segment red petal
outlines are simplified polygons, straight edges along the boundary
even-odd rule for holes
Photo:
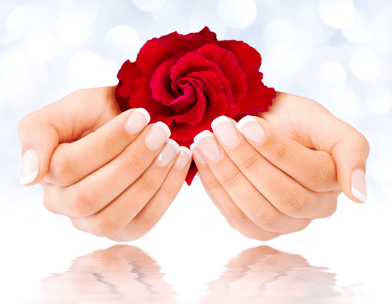
[[[245,99],[238,113],[240,115],[255,114],[258,112],[263,112],[268,111],[268,107],[272,104],[272,100],[276,97],[276,93],[274,89],[264,86],[260,80],[260,85],[251,87],[248,91]]]
[[[238,62],[236,56],[231,52],[225,49],[213,44],[207,44],[195,51],[197,53],[203,56],[208,60],[213,62],[217,64],[220,69],[225,77],[229,82],[231,86],[231,90],[233,97],[233,102],[229,97],[228,99],[229,103],[228,108],[226,115],[230,117],[236,115],[240,106],[245,98],[246,94],[247,87],[246,76]]]
[[[119,83],[116,88],[115,91],[115,97],[120,108],[123,112],[129,109],[130,109],[129,104],[129,97],[123,97],[119,95],[118,90],[122,87],[122,83],[120,80]]]
[[[216,41],[217,40],[216,35],[216,33],[210,31],[210,30],[207,26],[203,28],[198,34],[209,39],[213,41]]]
[[[193,160],[189,169],[185,180],[188,185],[189,186],[190,186],[194,178],[198,171],[197,167],[194,162]]]
[[[131,96],[129,100],[129,104],[131,108],[137,108],[141,107],[147,110],[151,117],[151,122],[157,122],[157,116],[168,116],[172,115],[170,108],[165,106],[159,101],[155,100],[152,96],[150,85],[146,84],[136,89]]]
[[[139,69],[136,64],[132,63],[128,60],[123,63],[123,64],[118,73],[117,77],[120,81],[122,85],[118,88],[118,95],[123,97],[127,97],[131,96],[131,95],[134,90],[134,84],[135,80],[141,76],[141,73]]]
[[[171,80],[170,77],[170,70],[173,65],[177,62],[177,59],[172,59],[163,63],[157,68],[153,74],[150,82],[153,98],[162,102],[163,104],[168,106],[175,98],[169,93]]]

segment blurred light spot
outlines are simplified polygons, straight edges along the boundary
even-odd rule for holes
[[[104,46],[109,55],[114,59],[122,62],[128,59],[134,61],[139,51],[140,41],[138,33],[133,29],[127,26],[118,26],[109,30],[104,39]]]
[[[346,72],[344,68],[339,64],[331,61],[332,62],[327,62],[321,65],[321,66],[318,71],[318,75],[322,85],[328,88],[332,88],[339,87],[345,85],[347,78]]]
[[[378,53],[386,53],[390,51],[392,47],[392,33],[391,31],[384,28],[382,28],[376,27],[378,28],[373,28],[373,36],[371,42],[373,47],[376,51]]]
[[[119,66],[113,60],[108,59],[104,60],[103,59],[102,74],[102,85],[106,86],[113,85],[117,85],[118,81],[117,76],[117,74],[119,70]]]
[[[6,51],[2,54],[0,53],[1,57],[0,58],[0,74],[6,79],[15,76],[21,76],[25,74],[28,66],[28,62],[26,54],[18,49],[13,48]]]
[[[4,86],[0,81],[0,106],[6,105],[5,104],[5,90]]]
[[[286,81],[290,81],[294,75],[298,70],[300,65],[300,57],[293,54],[287,53],[279,53],[270,57],[265,66],[266,67],[265,76],[267,76],[269,80],[269,83],[281,83]]]
[[[78,11],[64,11],[60,16],[56,24],[56,31],[59,37],[63,40],[69,43],[75,44],[83,41],[89,37],[92,31],[93,27],[93,16],[89,14],[77,12]]]
[[[219,0],[219,7],[218,5],[220,19],[227,25],[236,28],[244,28],[251,24],[256,19],[257,9],[255,3],[251,0]]]
[[[388,89],[384,87],[379,85],[375,85],[367,91],[367,104],[370,110],[376,114],[380,114],[379,115],[387,113],[390,109],[392,104],[392,100],[391,95]]]
[[[273,51],[281,52],[288,51],[292,47],[296,40],[296,31],[294,27],[289,23],[283,20],[278,20],[268,24],[265,28],[263,35],[263,39],[266,46]]]
[[[320,0],[319,5],[319,9],[322,20],[328,25],[335,28],[341,28],[349,26],[354,20],[355,16],[355,6],[351,0]]]
[[[358,78],[365,80],[372,80],[376,78],[380,72],[381,67],[381,63],[379,58],[373,49],[369,48],[359,48],[355,50],[350,59],[350,65],[353,72]]]
[[[87,14],[94,18],[96,16],[98,9],[98,5],[97,0],[62,0],[59,6],[59,8],[60,12],[67,11],[71,11],[76,12],[80,14]]]
[[[382,184],[386,184],[392,180],[392,163],[388,160],[384,160],[378,162],[373,165],[372,172],[373,177],[378,183]]]
[[[86,87],[97,86],[100,79],[101,74],[102,70],[102,61],[100,57],[94,53],[88,51],[84,51],[77,54],[70,60],[69,65],[69,73],[71,77],[78,85]]]
[[[347,39],[348,40],[355,43],[364,43],[369,42],[372,36],[372,32],[370,27],[364,15],[357,12],[357,13],[353,22],[348,26],[342,29],[342,31],[344,35]]]
[[[24,76],[19,76],[6,79],[5,96],[7,98],[8,102],[14,105],[27,105],[33,101],[36,89],[34,83],[28,78]]]
[[[334,109],[333,112],[338,118],[348,123],[352,123],[355,117],[357,100],[357,97],[354,91],[350,88],[345,86],[334,91],[331,98],[332,104]]]
[[[138,8],[141,10],[145,11],[150,12],[156,11],[163,7],[164,3],[165,5],[165,0],[132,0],[133,4]]]
[[[224,38],[226,27],[220,20],[220,19],[216,17],[218,14],[218,3],[214,1],[210,0],[203,0],[205,1],[198,2],[193,6],[191,12],[192,14],[189,23],[189,27],[191,32],[197,32],[203,29],[204,26],[209,26],[210,30],[215,32],[220,40]],[[205,8],[208,7],[208,10]]]
[[[47,62],[52,59],[55,53],[56,49],[56,44],[55,40],[52,35],[42,31],[38,31],[30,34],[27,38],[27,55],[30,62],[34,64],[42,64]]]
[[[26,34],[33,29],[40,25],[42,19],[39,15],[37,11],[31,8],[25,7],[19,7],[10,13],[7,19],[6,24],[6,28],[8,35],[14,39],[20,40],[23,39]]]

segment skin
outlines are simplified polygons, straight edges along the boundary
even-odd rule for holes
[[[144,138],[154,124],[149,124],[138,134],[130,135],[124,131],[124,123],[134,110],[121,113],[114,96],[114,87],[77,90],[64,98],[24,117],[17,128],[22,147],[22,154],[29,149],[37,149],[40,159],[40,166],[37,178],[28,185],[41,184],[44,190],[44,205],[51,212],[68,216],[76,229],[116,241],[128,241],[140,238],[153,228],[166,211],[180,190],[189,168],[190,161],[181,172],[173,166],[174,162],[163,168],[153,163],[160,151],[151,152],[145,147]],[[254,145],[241,136],[239,144],[231,148],[223,147],[222,157],[216,162],[202,165],[196,161],[200,177],[207,192],[232,227],[248,237],[261,240],[268,240],[280,235],[304,229],[313,219],[330,216],[336,209],[336,198],[342,190],[351,199],[360,203],[351,193],[350,179],[352,170],[356,168],[365,169],[369,146],[365,138],[352,127],[336,118],[316,102],[280,92],[267,113],[260,113],[258,121],[267,131],[267,140],[259,145]]]
[[[227,147],[214,136],[222,150],[218,159],[212,162],[204,156],[206,163],[202,164],[195,159],[203,185],[212,200],[231,226],[247,237],[259,240],[269,240],[281,235],[299,231],[307,227],[313,219],[330,217],[337,209],[337,197],[342,191],[353,201],[361,203],[351,192],[351,174],[355,168],[366,172],[366,160],[369,154],[369,145],[365,137],[349,125],[330,114],[326,109],[312,100],[279,92],[268,112],[260,113],[256,119],[266,132],[266,137],[260,144],[249,141],[238,132],[240,138],[236,145]],[[236,125],[235,121],[231,120],[232,124]]]

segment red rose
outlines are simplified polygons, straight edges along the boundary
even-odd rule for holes
[[[119,83],[116,89],[116,98],[122,111],[132,108],[144,107],[151,115],[151,122],[161,121],[167,124],[171,130],[171,137],[181,145],[189,147],[194,137],[203,130],[211,130],[211,123],[215,118],[224,115],[237,121],[246,115],[268,110],[276,93],[274,89],[266,87],[262,82],[263,75],[259,70],[261,63],[261,56],[256,50],[244,42],[232,40],[217,41],[216,34],[205,27],[201,32],[181,35],[176,32],[147,41],[140,51],[135,62],[125,61],[118,74]],[[186,179],[189,186],[197,170],[196,166],[192,164]]]

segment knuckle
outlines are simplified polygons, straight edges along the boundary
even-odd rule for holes
[[[178,186],[177,188],[176,185],[163,183],[160,188],[161,191],[167,196],[171,197],[175,197],[179,191],[180,190]]]
[[[253,220],[259,227],[266,228],[272,227],[276,224],[278,216],[277,215],[275,212],[262,212],[253,216]]]
[[[124,153],[123,157],[122,158],[123,162],[122,167],[129,171],[131,175],[135,175],[138,176],[143,172],[145,167],[144,163],[145,163],[142,159],[137,156],[133,154]]]
[[[307,195],[306,191],[302,191],[297,189],[290,189],[290,188],[284,192],[281,199],[281,205],[284,213],[297,213],[301,211],[309,200],[308,193]]]
[[[365,151],[369,156],[370,150],[370,146],[368,141],[365,136],[360,133],[358,133],[358,142],[359,148],[361,151]]]
[[[152,229],[155,226],[156,222],[153,218],[154,217],[147,217],[144,215],[139,213],[134,219],[135,224],[141,228],[142,230],[146,230],[148,231]]]
[[[148,193],[154,191],[157,187],[157,182],[151,177],[147,174],[144,174],[139,178],[137,183],[140,190]]]
[[[322,188],[331,181],[332,181],[331,173],[329,167],[325,166],[321,166],[317,171],[313,170],[315,171],[310,172],[308,180],[306,183],[306,188],[310,189],[311,190],[317,190]]]
[[[272,150],[272,162],[275,163],[285,163],[290,162],[290,154],[287,146],[279,144],[274,144]]]
[[[216,189],[221,187],[221,186],[220,182],[216,179],[212,179],[208,181],[206,181],[206,183],[207,187],[211,189]]]
[[[118,154],[115,147],[116,147],[116,143],[118,140],[119,139],[114,137],[112,138],[111,138],[101,134],[97,140],[97,145],[98,149],[102,151],[103,153],[108,155],[112,158],[116,157]]]
[[[71,197],[68,204],[68,208],[69,208],[71,212],[77,216],[82,217],[87,216],[93,213],[94,198],[92,192],[92,191],[87,188],[86,188],[82,190],[77,189],[73,190],[70,195]]]
[[[241,172],[236,168],[235,169],[231,169],[231,170],[222,175],[220,183],[224,186],[229,187],[231,187],[237,184],[241,176]]]
[[[50,166],[51,172],[56,180],[60,184],[66,186],[73,184],[75,181],[73,175],[75,164],[69,159],[71,159],[65,152],[63,153],[58,153],[53,159]]]
[[[241,162],[241,166],[240,167],[248,171],[254,172],[255,171],[259,168],[260,155],[256,154],[253,154],[243,158]]]
[[[118,223],[112,218],[108,216],[103,216],[105,217],[98,217],[93,220],[92,224],[90,229],[92,234],[99,237],[108,237],[116,233],[119,229]]]

